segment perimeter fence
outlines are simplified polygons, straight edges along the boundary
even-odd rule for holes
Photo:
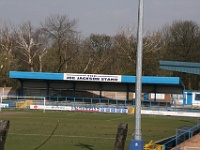
[[[0,111],[5,108],[24,109],[28,109],[32,108],[30,106],[34,107],[41,106],[37,109],[47,109],[62,110],[60,109],[68,110],[70,106],[70,110],[87,110],[108,109],[104,111],[113,111],[110,109],[114,108],[119,109],[124,112],[125,111],[124,109],[134,108],[135,106],[135,99],[129,100],[123,100],[104,98],[100,98],[78,97],[73,97],[65,96],[67,97],[57,96],[46,97],[36,96],[28,96],[8,95],[1,95],[0,107]],[[141,102],[141,106],[143,110],[152,110],[175,111],[196,112],[200,112],[200,107],[191,105],[182,105],[172,104],[169,102],[156,101],[148,100],[142,100]]]

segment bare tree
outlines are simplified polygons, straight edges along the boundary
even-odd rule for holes
[[[2,22],[2,27],[0,29],[0,70],[1,82],[2,86],[6,86],[8,79],[9,70],[16,69],[17,67],[17,60],[16,60],[13,52],[15,44],[14,36],[13,35],[12,31],[10,31],[9,27],[5,21],[3,24]]]
[[[167,25],[162,29],[165,52],[164,57],[167,60],[177,61],[190,62],[200,62],[199,58],[200,52],[200,28],[195,22],[191,21],[174,21],[171,25]],[[186,87],[189,89],[197,89],[199,88],[197,83],[199,82],[199,77],[196,77],[196,75],[174,72],[173,75],[176,76],[181,76],[182,80],[186,83],[188,83]],[[198,79],[196,80],[193,79]]]
[[[28,67],[30,71],[34,72],[35,70],[33,66],[37,64],[33,61],[39,58],[40,59],[46,53],[46,49],[40,41],[38,41],[39,37],[39,33],[38,30],[33,27],[30,21],[27,21],[19,26],[19,29],[14,29],[16,38],[17,46],[17,52],[21,54],[20,58],[22,59],[20,60],[28,64],[29,67]],[[40,70],[41,72],[41,67]]]
[[[71,59],[77,54],[78,50],[79,35],[77,31],[75,29],[77,22],[76,20],[69,20],[66,15],[52,15],[46,19],[44,23],[42,23],[42,29],[45,33],[48,38],[49,41],[48,41],[52,51],[51,55],[54,55],[54,58],[52,63],[52,59],[50,64],[52,68],[55,68],[51,71],[62,72],[67,71],[68,69],[68,64]]]
[[[39,43],[37,47],[38,49],[38,56],[39,68],[39,72],[42,72],[43,70],[43,64],[45,57],[44,59],[45,54],[46,56],[49,49],[48,46],[48,40],[44,33],[42,29],[38,28],[35,33],[36,37],[36,39],[35,37],[37,43]]]
[[[114,38],[114,48],[117,55],[117,59],[116,61],[118,62],[118,66],[114,67],[122,74],[125,74],[134,75],[135,73],[136,60],[137,42],[137,37],[135,33],[135,31],[130,28],[126,28],[128,29],[120,29],[119,31]]]
[[[194,22],[190,21],[174,21],[172,25],[166,25],[163,29],[163,35],[165,43],[166,52],[168,57],[170,58],[167,58],[171,60],[186,61],[194,61],[198,62],[199,60],[199,58],[197,57],[200,52],[199,48],[200,48],[199,40],[200,34],[200,29],[198,25]]]
[[[113,52],[112,45],[112,41],[111,37],[103,34],[104,35],[95,34],[91,34],[90,37],[83,42],[83,49],[84,50],[80,51],[80,55],[82,63],[82,73],[106,73],[110,74],[112,65],[110,64],[112,64],[114,60],[112,56]]]
[[[145,35],[143,39],[143,75],[148,75],[152,76],[157,75],[155,76],[159,75],[159,61],[162,57],[162,52],[163,48],[162,44],[161,33],[160,31],[148,31]]]
[[[136,64],[135,57],[136,59],[137,43],[137,37],[135,33],[135,31],[130,28],[126,28],[128,29],[121,29],[116,36],[115,41],[116,41],[115,43],[119,49],[123,50],[121,51],[120,51],[122,55],[126,55],[126,58],[130,60],[129,61],[135,65]]]
[[[137,44],[137,34],[133,29],[129,28],[125,29],[121,29],[115,37],[115,42],[116,48],[118,51],[119,59],[121,59],[121,65],[126,65],[126,69],[130,69],[127,71],[125,71],[129,74],[134,75],[135,73],[136,60]],[[156,71],[154,70],[158,68],[155,67],[156,60],[158,64],[157,54],[162,47],[161,44],[161,35],[159,31],[155,31],[151,32],[147,32],[144,37],[143,40],[143,74],[146,75],[155,75]]]

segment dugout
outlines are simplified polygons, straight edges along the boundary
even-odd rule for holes
[[[64,73],[39,72],[12,71],[9,72],[9,78],[16,79],[20,81],[20,89],[18,94],[22,96],[33,96],[56,97],[75,97],[102,98],[106,98],[126,100],[130,100],[134,99],[135,86],[136,80],[136,76],[118,75],[91,74]],[[145,99],[145,93],[155,93],[155,95],[158,93],[179,94],[182,94],[185,89],[184,85],[179,77],[150,76],[142,76],[142,87],[143,99]],[[156,96],[154,96],[155,102],[156,100]]]

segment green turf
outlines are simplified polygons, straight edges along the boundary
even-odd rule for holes
[[[10,120],[10,126],[5,146],[5,150],[55,150],[101,150],[110,150],[114,149],[114,145],[118,126],[121,123],[128,123],[128,133],[126,142],[125,149],[128,149],[130,142],[133,138],[132,134],[134,131],[134,115],[120,114],[94,113],[71,112],[51,111],[46,111],[44,114],[42,111],[28,110],[23,110],[19,111],[13,110],[4,110],[0,114],[0,120]],[[194,126],[197,122],[197,118],[172,117],[168,116],[164,117],[158,116],[142,116],[142,138],[145,144],[152,140],[156,141],[176,134],[176,129],[181,126]]]

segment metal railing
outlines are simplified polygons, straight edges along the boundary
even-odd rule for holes
[[[199,133],[200,129],[200,125],[199,122],[196,126],[192,127],[184,132],[175,136],[175,137],[163,144],[164,148],[164,150],[169,150],[174,147],[183,142],[189,139],[193,136]]]
[[[95,106],[93,105],[100,107],[100,106],[105,107],[118,107],[122,108],[135,107],[135,99],[124,100],[105,98],[101,98],[81,97],[77,97],[65,96],[67,97],[61,96],[48,96],[50,97],[46,97],[46,104],[49,105],[61,105],[59,106],[66,105],[80,105]],[[200,107],[196,107],[184,105],[173,105],[169,103],[171,102],[164,102],[148,100],[143,100],[142,99],[141,104],[142,109],[147,110],[153,110],[172,111],[184,111],[182,110],[189,112],[200,112]],[[8,103],[9,104],[9,108],[16,108],[16,103],[20,102],[24,102],[28,100],[34,100],[33,104],[43,104],[43,101],[44,97],[34,96],[27,96],[9,95],[1,95],[1,103],[0,101],[1,106],[4,104]]]

